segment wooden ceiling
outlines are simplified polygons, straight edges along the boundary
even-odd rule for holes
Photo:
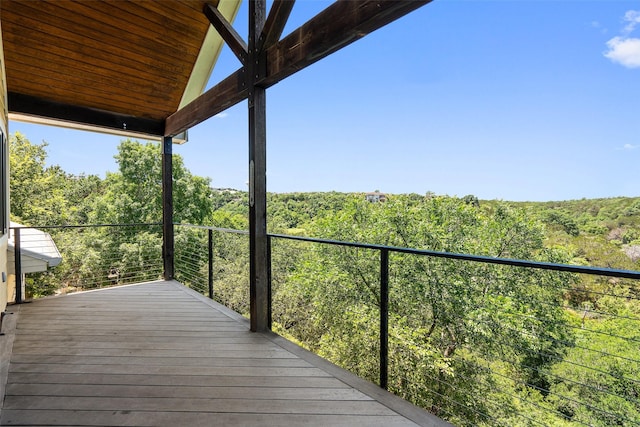
[[[206,46],[205,65],[197,62],[211,26],[203,11],[205,2],[218,6],[218,1],[188,0],[83,1],[55,0],[43,1],[1,0],[0,11],[10,113],[40,115],[62,120],[75,118],[93,124],[158,135],[163,135],[165,118],[202,93],[222,43],[218,35],[218,46]],[[221,0],[220,10],[231,20],[235,17],[240,1]]]

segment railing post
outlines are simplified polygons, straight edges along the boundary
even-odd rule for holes
[[[267,234],[267,282],[268,290],[267,288],[268,298],[268,320],[268,326],[271,331],[272,327],[272,240],[271,236]]]
[[[208,228],[208,284],[209,298],[213,300],[213,291],[214,293],[213,286],[213,230]]]
[[[388,334],[389,288],[389,249],[381,249],[380,258],[380,344],[380,387],[384,389],[388,389]]]
[[[15,265],[15,283],[16,291],[15,302],[20,305],[23,301],[22,289],[23,283],[22,279],[21,258],[20,228],[14,228],[14,243]]]

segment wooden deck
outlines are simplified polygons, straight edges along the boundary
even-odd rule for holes
[[[42,299],[28,304],[8,307],[0,338],[0,407],[0,425],[165,426],[268,426],[369,426],[446,425],[437,418],[317,357],[274,334],[256,334],[248,331],[248,322],[236,314],[175,282],[155,282]]]

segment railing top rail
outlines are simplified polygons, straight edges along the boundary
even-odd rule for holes
[[[640,271],[576,265],[506,258],[446,252],[421,249],[416,249],[384,245],[342,241],[272,233],[268,233],[269,237],[339,246],[360,248],[418,255],[483,263],[513,266],[592,275],[633,279],[640,280]],[[133,224],[111,224],[77,225],[43,226],[33,227],[23,226],[10,228],[14,229],[25,228],[71,228],[94,227],[116,227],[162,225],[162,223],[137,223]],[[211,230],[235,234],[249,235],[248,231],[209,226],[175,223],[174,225]]]
[[[160,222],[156,223],[140,223],[118,224],[97,224],[75,225],[58,225],[28,226],[24,225],[16,226],[10,226],[9,229],[53,229],[76,228],[89,228],[112,227],[125,227],[148,226],[160,226],[163,224]]]
[[[354,242],[346,242],[334,240],[304,237],[269,233],[270,237],[325,244],[368,249],[411,254],[484,263],[541,269],[557,271],[614,277],[636,279],[640,279],[640,271],[616,269],[599,267],[574,265],[506,258],[435,251],[431,250],[416,249]]]

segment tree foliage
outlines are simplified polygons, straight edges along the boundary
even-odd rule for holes
[[[56,166],[46,167],[47,150],[48,143],[33,144],[21,133],[17,132],[9,137],[11,217],[14,221],[28,224],[49,225],[71,223],[77,223],[85,219],[90,209],[90,200],[102,191],[102,185],[98,176],[74,176],[66,173]]]
[[[95,201],[93,213],[89,217],[90,222],[117,224],[146,223],[157,223],[162,221],[162,167],[159,144],[150,142],[145,144],[128,139],[122,141],[118,148],[118,153],[115,157],[118,165],[118,172],[108,173],[105,182],[106,192]],[[174,222],[201,224],[209,222],[213,210],[210,198],[210,179],[194,176],[185,168],[182,157],[173,155],[173,172]]]
[[[543,394],[551,383],[544,371],[563,355],[571,339],[565,325],[565,316],[560,304],[563,283],[571,279],[562,275],[438,259],[412,255],[392,255],[392,285],[390,297],[391,390],[438,414],[457,422],[477,424],[498,413],[507,418],[518,412],[517,399],[504,398],[504,389],[496,392],[502,378],[492,372],[499,371],[531,393]],[[464,200],[446,197],[432,197],[419,200],[398,196],[378,205],[355,198],[340,211],[316,221],[313,234],[324,238],[439,251],[495,256],[560,261],[562,254],[545,250],[541,225],[527,218],[522,211],[499,205],[489,210]],[[283,307],[282,330],[318,353],[368,379],[377,381],[377,325],[379,313],[379,253],[366,249],[319,247],[309,253],[303,268],[295,270],[290,279],[275,296],[274,306]],[[475,402],[471,408],[460,408],[460,402]]]

